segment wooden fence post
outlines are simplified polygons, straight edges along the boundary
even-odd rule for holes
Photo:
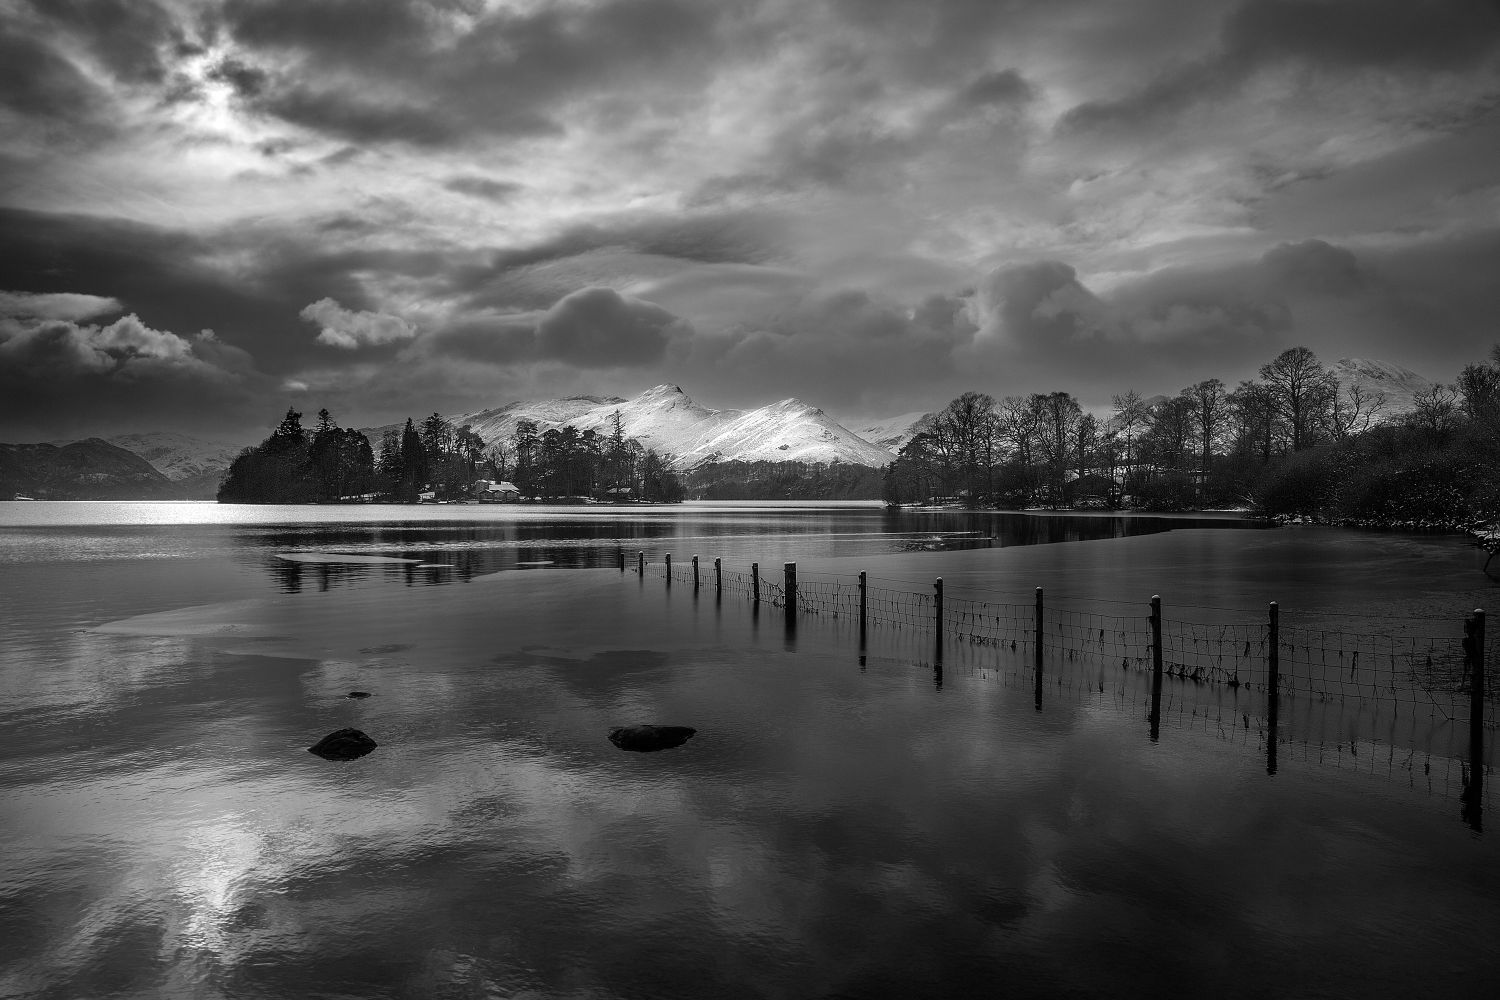
[[[942,577],[937,577],[934,584],[935,612],[935,658],[937,665],[937,669],[940,673],[943,656],[944,606],[944,586]]]
[[[865,650],[867,635],[867,571],[860,571],[858,579],[858,583],[860,599],[859,622],[860,643],[861,651]]]
[[[623,574],[625,571],[625,556],[622,548],[618,552],[618,560],[619,572]]]
[[[1034,690],[1036,711],[1041,711],[1043,695],[1043,648],[1044,602],[1043,588],[1037,586],[1035,593],[1034,633],[1033,640]]]
[[[784,568],[785,607],[788,624],[795,620],[797,595],[797,562],[785,562]]]
[[[753,604],[758,605],[760,602],[760,587],[758,562],[752,562],[751,569],[752,596]]]
[[[722,595],[722,566],[721,557],[715,557],[714,562],[714,567],[716,595]]]
[[[1268,721],[1267,774],[1274,775],[1277,769],[1277,752],[1279,709],[1279,604],[1273,601],[1269,603],[1269,619],[1268,692],[1267,697]]]
[[[1469,669],[1471,696],[1470,719],[1469,779],[1462,795],[1462,816],[1477,833],[1482,829],[1484,758],[1483,731],[1485,704],[1485,612],[1477,608],[1465,623],[1463,644]]]
[[[643,578],[644,574],[645,559],[644,558],[644,551],[638,551],[638,575]]]
[[[695,553],[691,558],[693,582],[694,589],[697,590],[699,586],[699,558]]]
[[[665,565],[666,586],[670,587],[672,576],[672,558],[669,552],[668,554],[664,555]]]
[[[1152,633],[1152,694],[1150,720],[1150,738],[1155,742],[1159,737],[1160,707],[1163,670],[1161,601],[1159,595],[1153,595],[1150,603],[1151,609],[1150,622]]]

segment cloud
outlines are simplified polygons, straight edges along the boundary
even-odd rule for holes
[[[621,294],[610,288],[594,287],[582,289],[563,298],[542,316],[536,327],[537,342],[542,356],[587,368],[642,365],[661,360],[673,334],[688,332],[680,319],[661,307]]]
[[[223,24],[238,47],[283,67],[249,103],[260,113],[339,138],[367,143],[406,143],[431,147],[468,145],[481,137],[563,135],[554,113],[576,96],[607,97],[625,83],[682,94],[689,79],[708,77],[713,68],[715,15],[703,5],[679,0],[642,0],[581,5],[540,5],[526,9],[441,11],[427,5],[386,0],[336,0],[315,4],[282,0],[228,3]]]
[[[379,345],[410,340],[418,334],[415,327],[400,317],[384,313],[348,310],[331,298],[323,298],[303,308],[299,314],[301,318],[319,325],[321,329],[316,339],[320,343],[347,350],[353,350],[363,346]]]
[[[1241,90],[1261,71],[1291,66],[1309,71],[1325,86],[1329,78],[1371,69],[1386,74],[1421,74],[1436,70],[1450,72],[1465,69],[1500,51],[1500,7],[1468,0],[1442,0],[1421,4],[1390,0],[1250,0],[1236,5],[1221,24],[1216,45],[1194,57],[1179,60],[1127,94],[1085,101],[1072,108],[1059,121],[1060,132],[1142,129],[1202,104],[1217,102]]]
[[[23,319],[83,320],[110,313],[123,311],[121,303],[116,298],[76,293],[37,293],[0,291],[0,317],[9,317]]]
[[[257,372],[248,353],[219,339],[211,329],[185,336],[150,326],[133,312],[104,325],[38,315],[38,304],[54,313],[65,311],[54,296],[37,296],[22,302],[34,315],[0,315],[0,423],[9,441],[28,433],[54,438],[72,433],[99,434],[107,427],[118,430],[158,430],[176,427],[235,428],[264,417],[256,411],[265,405],[266,380]],[[100,299],[95,296],[73,296],[80,299]]]
[[[178,370],[215,378],[224,373],[195,354],[193,343],[175,334],[146,327],[134,313],[105,326],[85,325],[61,319],[0,320],[0,355],[15,372],[35,376],[87,374],[106,374],[129,378]]]
[[[1266,252],[1259,260],[1258,267],[1264,271],[1267,279],[1279,288],[1317,294],[1338,296],[1356,294],[1367,286],[1368,280],[1355,255],[1347,249],[1314,239],[1293,243],[1284,243]]]
[[[500,203],[508,202],[524,189],[524,185],[508,181],[499,181],[483,177],[466,175],[449,178],[442,184],[445,189],[484,200]]]
[[[1106,321],[1103,303],[1078,281],[1075,269],[1066,263],[1048,260],[996,269],[980,284],[975,305],[982,319],[981,328],[986,335],[1000,337],[1013,342],[1065,342],[1101,334]]]
[[[1034,98],[1035,89],[1014,69],[985,72],[973,80],[958,93],[957,100],[961,104],[971,106],[1007,105],[1023,103]]]

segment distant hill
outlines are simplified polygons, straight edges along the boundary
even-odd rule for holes
[[[708,408],[692,400],[678,386],[660,385],[632,398],[581,396],[564,399],[520,402],[448,418],[456,425],[468,424],[488,443],[507,443],[521,419],[533,420],[541,431],[567,425],[608,435],[613,414],[619,411],[623,433],[660,453],[672,455],[674,468],[684,471],[711,462],[781,462],[844,463],[879,467],[891,461],[894,454],[860,437],[816,408],[791,398],[750,410]]]
[[[935,413],[919,411],[881,420],[861,423],[850,429],[854,434],[894,455],[919,433],[930,430],[935,420]]]
[[[38,499],[69,500],[104,499],[178,499],[182,496],[179,487],[140,456],[98,437],[62,444],[0,444],[0,497],[7,499],[20,495]]]
[[[210,441],[172,432],[154,432],[120,435],[110,438],[109,442],[139,455],[170,480],[177,484],[180,496],[185,499],[212,499],[229,466],[243,448],[218,441]]]
[[[1432,390],[1434,382],[1411,370],[1391,363],[1367,359],[1345,358],[1328,367],[1340,386],[1347,389],[1356,384],[1367,392],[1378,392],[1385,397],[1385,405],[1377,415],[1376,423],[1389,421],[1401,417],[1415,408],[1414,398],[1419,393]]]

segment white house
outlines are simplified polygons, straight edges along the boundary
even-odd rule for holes
[[[496,481],[480,479],[474,485],[474,496],[482,501],[497,502],[513,501],[520,499],[520,493],[515,485],[507,481]]]

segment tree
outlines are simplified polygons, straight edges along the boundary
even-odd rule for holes
[[[964,492],[970,505],[976,505],[981,494],[987,492],[989,478],[988,457],[993,451],[992,431],[995,425],[995,400],[990,395],[969,391],[954,399],[936,416],[931,436],[939,451],[947,458],[953,493]]]
[[[1038,413],[1037,438],[1040,454],[1046,466],[1049,491],[1049,505],[1055,507],[1062,499],[1076,425],[1082,417],[1081,407],[1068,392],[1055,391],[1047,394],[1033,394],[1028,400],[1028,406]]]
[[[1133,389],[1111,397],[1115,412],[1109,422],[1117,436],[1124,439],[1124,486],[1127,492],[1131,489],[1131,481],[1135,458],[1134,445],[1150,422],[1150,409],[1138,392]]]
[[[301,414],[290,407],[274,432],[260,446],[244,449],[233,461],[217,493],[218,502],[265,503],[305,503],[316,499],[316,487],[309,458],[307,437],[301,426]]]
[[[512,453],[514,457],[514,483],[522,495],[534,495],[536,491],[535,463],[540,442],[536,422],[523,419],[518,422],[512,434]]]
[[[1457,378],[1457,388],[1463,399],[1464,408],[1471,420],[1482,420],[1500,425],[1500,342],[1490,350],[1490,364],[1467,364]]]
[[[1344,441],[1369,429],[1386,406],[1387,398],[1384,393],[1366,388],[1357,381],[1346,387],[1338,387],[1335,392],[1329,416],[1330,420],[1329,427],[1336,441]]]
[[[1446,443],[1448,438],[1459,422],[1460,414],[1460,394],[1456,388],[1439,383],[1435,383],[1427,389],[1417,392],[1413,398],[1413,409],[1407,417],[1409,425],[1424,433],[1429,439],[1441,444]]]
[[[401,477],[397,490],[397,499],[401,502],[411,503],[417,501],[422,490],[427,484],[429,477],[426,453],[419,434],[411,418],[407,418],[401,437]]]
[[[1316,443],[1323,427],[1327,426],[1331,407],[1337,392],[1337,383],[1312,352],[1303,346],[1286,350],[1259,370],[1278,414],[1287,426],[1292,451],[1299,451]]]

